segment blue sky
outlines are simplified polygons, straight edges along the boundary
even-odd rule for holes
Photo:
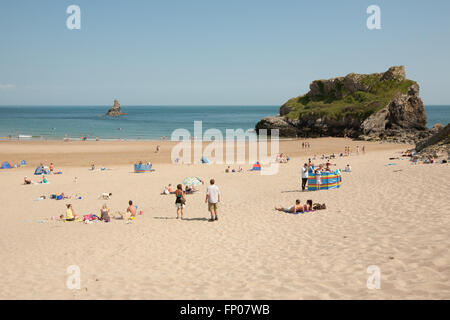
[[[60,0],[46,1],[1,0],[0,5],[0,105],[110,105],[115,97],[124,105],[240,105],[280,105],[290,98],[307,92],[311,80],[345,75],[351,72],[364,73],[381,72],[393,65],[405,65],[408,77],[419,82],[424,104],[450,104],[448,93],[448,76],[450,69],[450,0],[422,1],[379,1],[349,0],[343,1],[187,0],[143,1]],[[366,26],[366,7],[375,3],[381,7],[381,30],[368,30]],[[67,30],[66,25],[66,9],[71,3],[81,7],[81,30]]]

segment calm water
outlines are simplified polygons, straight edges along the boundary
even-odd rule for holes
[[[80,135],[87,136],[89,140],[98,137],[102,139],[158,139],[162,136],[166,136],[170,139],[172,131],[178,128],[188,129],[193,135],[193,123],[197,120],[203,121],[203,131],[209,128],[218,128],[225,134],[225,129],[253,129],[256,123],[265,116],[276,115],[279,111],[279,106],[137,106],[123,107],[123,111],[129,114],[117,118],[103,117],[108,108],[107,106],[97,106],[93,107],[83,106],[66,106],[62,107],[54,106],[45,107],[41,106],[0,106],[0,137],[26,135],[51,139],[60,139],[67,135],[72,138],[79,139]],[[426,106],[429,128],[439,122],[446,124],[450,121],[450,106]]]

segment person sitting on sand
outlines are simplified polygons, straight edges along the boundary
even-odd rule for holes
[[[167,186],[165,186],[163,192],[162,191],[161,195],[169,195],[170,194],[169,190]]]
[[[229,165],[225,170],[225,173],[230,173],[231,169]]]
[[[344,170],[344,172],[351,172],[351,166],[348,164],[347,164]]]
[[[105,222],[110,222],[110,218],[109,213],[110,212],[109,207],[108,209],[106,202],[102,207],[100,211],[101,215],[100,216],[100,220],[103,220]]]
[[[169,184],[168,187],[169,194],[170,192],[171,194],[175,192],[174,188],[173,188],[172,184]]]
[[[24,178],[24,183],[25,185],[30,184],[32,184],[32,180],[26,176]]]
[[[49,169],[51,174],[52,172],[53,174],[54,168],[54,167],[53,163],[50,163]]]
[[[91,166],[91,170],[94,171],[95,169],[95,164],[92,164]]]
[[[130,213],[130,219],[135,217],[136,215],[136,206],[134,206],[132,201],[130,199],[129,201],[129,205],[126,211],[128,213]]]
[[[304,205],[304,207],[305,211],[309,211],[313,210],[313,201],[311,200],[307,200],[306,205]]]
[[[48,182],[48,181],[46,177],[44,175],[41,182],[43,184],[49,183]]]
[[[67,204],[66,217],[65,221],[76,221],[74,220],[78,217],[75,213],[71,204]]]
[[[298,198],[295,202],[295,205],[288,207],[290,208],[284,207],[275,207],[275,210],[287,213],[293,213],[302,212],[304,211],[304,207],[301,203],[299,199]]]
[[[99,199],[108,200],[111,198],[112,194],[113,193],[102,193],[99,198]]]

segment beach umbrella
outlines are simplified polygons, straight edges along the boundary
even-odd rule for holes
[[[196,186],[202,184],[202,182],[199,178],[195,177],[186,177],[182,182],[183,185],[192,186]]]

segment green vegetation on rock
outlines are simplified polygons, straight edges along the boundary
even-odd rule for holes
[[[376,112],[387,106],[389,102],[399,95],[407,93],[409,87],[417,82],[405,79],[390,79],[382,80],[380,74],[371,74],[367,75],[358,75],[357,84],[362,87],[352,92],[344,84],[345,78],[334,78],[332,84],[327,87],[328,80],[317,80],[312,83],[316,85],[317,91],[313,94],[310,93],[299,97],[290,99],[285,105],[291,109],[291,113],[287,114],[287,118],[292,119],[299,119],[306,116],[323,117],[338,119],[348,116],[364,119]]]

